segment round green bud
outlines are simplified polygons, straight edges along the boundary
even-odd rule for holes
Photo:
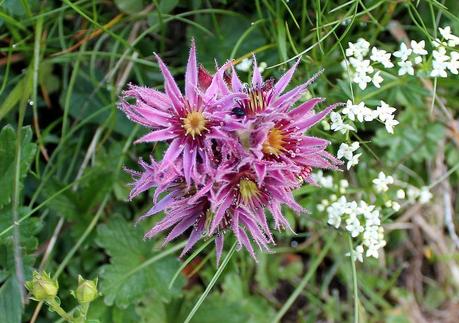
[[[42,301],[52,299],[56,296],[59,288],[57,280],[51,278],[50,275],[45,272],[41,273],[35,272],[34,271],[32,280],[25,283],[25,285],[32,295],[35,300]]]
[[[75,296],[79,303],[82,304],[91,302],[95,299],[96,299],[99,294],[98,290],[97,289],[97,279],[93,281],[94,280],[85,280],[80,275],[78,279],[79,283],[77,290],[76,288]]]

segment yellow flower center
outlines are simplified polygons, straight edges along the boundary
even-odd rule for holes
[[[242,199],[245,204],[249,203],[251,199],[259,195],[260,191],[255,182],[252,181],[248,179],[241,179],[239,182],[239,189],[240,195]]]
[[[284,136],[283,131],[276,128],[272,128],[268,133],[267,138],[263,144],[262,147],[262,151],[266,154],[274,155],[278,156],[284,148],[283,149],[284,140]]]
[[[207,122],[202,113],[203,112],[195,111],[191,111],[193,112],[189,112],[185,118],[183,118],[183,123],[182,127],[186,130],[186,135],[191,135],[193,139],[198,135],[199,136],[205,130],[209,130],[205,127]]]

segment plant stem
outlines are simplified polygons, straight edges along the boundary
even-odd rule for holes
[[[65,320],[69,322],[74,322],[74,318],[70,315],[57,303],[55,299],[50,300],[46,301],[47,303],[51,308],[54,311]]]
[[[314,261],[310,266],[308,271],[300,283],[294,291],[290,296],[282,307],[278,312],[272,322],[279,322],[303,290],[322,261],[325,257],[329,249],[334,242],[334,238],[330,238],[326,243],[324,247]]]
[[[353,284],[354,302],[354,323],[358,323],[359,321],[359,302],[358,289],[357,278],[355,262],[355,257],[353,254],[353,248],[352,239],[350,235],[348,235],[349,248],[350,252],[350,256],[352,271]]]
[[[211,290],[228,263],[236,249],[237,242],[235,242],[217,270],[210,282],[203,293],[198,300],[188,315],[184,322],[185,323],[189,323]]]

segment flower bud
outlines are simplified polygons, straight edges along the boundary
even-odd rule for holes
[[[56,296],[59,288],[57,280],[51,278],[46,272],[40,273],[36,272],[33,272],[33,277],[31,281],[27,281],[25,285],[28,290],[37,301],[41,301],[45,300],[52,299]]]
[[[79,274],[78,281],[78,288],[76,289],[75,296],[78,301],[80,304],[89,303],[93,301],[99,294],[97,288],[97,279],[95,280],[86,280],[80,275]]]

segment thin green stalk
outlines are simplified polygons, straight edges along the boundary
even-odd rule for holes
[[[96,225],[99,219],[102,214],[109,199],[110,195],[111,194],[107,193],[96,213],[92,220],[84,232],[73,247],[60,264],[58,268],[55,273],[54,278],[57,279],[60,275],[70,260],[80,247],[87,237],[92,231]]]
[[[176,272],[170,282],[168,288],[171,289],[174,283],[178,277],[179,275],[188,264],[203,250],[215,239],[210,239],[203,244],[190,255],[182,264]]]
[[[281,319],[292,305],[299,295],[300,295],[307,284],[328,252],[330,248],[335,241],[333,237],[326,242],[324,247],[314,261],[309,267],[308,271],[294,291],[289,297],[282,307],[277,313],[272,322],[280,322]]]
[[[351,262],[352,272],[353,285],[354,303],[354,323],[358,323],[359,321],[359,304],[358,287],[357,272],[356,274],[355,258],[353,254],[353,248],[352,239],[350,235],[348,235],[349,251],[351,256],[349,257]]]
[[[237,242],[235,242],[222,262],[222,263],[212,278],[210,282],[203,293],[198,300],[188,315],[184,322],[185,323],[189,323],[211,290],[220,276],[223,271],[226,267],[229,261],[234,253],[236,249]]]

